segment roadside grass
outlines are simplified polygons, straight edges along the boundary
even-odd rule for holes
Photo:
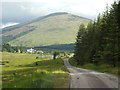
[[[26,54],[8,53],[2,53],[2,57],[3,61],[8,61],[6,64],[5,62],[3,66],[2,64],[2,87],[5,88],[68,88],[69,86],[69,74],[66,68],[62,59],[58,59],[54,60],[49,58],[44,58],[38,57],[40,58],[36,59],[37,56],[41,56],[38,54]]]
[[[72,58],[70,58],[69,61],[70,64],[76,67],[87,69],[96,71],[109,74],[116,76],[119,76],[120,78],[120,73],[119,69],[120,71],[120,67],[119,64],[116,68],[115,66],[114,68],[107,64],[96,65],[91,63],[88,63],[82,66],[78,65],[77,65],[76,61]]]

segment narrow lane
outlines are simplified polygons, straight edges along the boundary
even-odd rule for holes
[[[113,88],[118,88],[118,78],[110,75],[94,71],[80,68],[75,67],[70,65],[70,62],[69,64],[68,59],[63,59],[64,61],[65,66],[66,66],[70,73],[70,88],[111,88],[110,90]]]

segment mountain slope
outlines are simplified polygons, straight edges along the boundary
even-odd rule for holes
[[[75,41],[76,34],[78,30],[80,24],[82,23],[86,24],[91,20],[77,16],[67,13],[54,13],[49,15],[48,15],[41,19],[41,18],[34,21],[27,25],[28,26],[32,26],[36,27],[35,30],[32,31],[24,35],[13,40],[9,42],[11,45],[16,46],[20,45],[28,47],[39,46],[44,46],[58,44],[65,44],[74,43]]]

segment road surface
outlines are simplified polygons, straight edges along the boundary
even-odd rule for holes
[[[70,65],[68,61],[68,59],[63,59],[64,61],[65,66],[66,66],[70,73],[70,88],[102,88],[102,90],[103,90],[104,87],[105,90],[109,90],[107,89],[105,88],[111,88],[110,90],[115,90],[113,89],[112,88],[118,88],[118,78],[110,75],[98,72],[85,69],[78,68]]]

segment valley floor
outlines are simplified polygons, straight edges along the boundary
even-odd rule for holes
[[[40,54],[26,54],[12,53],[8,53],[4,52],[6,53],[2,53],[2,62],[1,60],[2,68],[2,88],[68,88],[69,86],[69,74],[66,68],[62,59],[55,59],[57,60],[49,59],[51,58],[46,56],[48,55],[43,55],[47,57],[42,58]],[[39,57],[37,60],[36,57],[39,56]]]

